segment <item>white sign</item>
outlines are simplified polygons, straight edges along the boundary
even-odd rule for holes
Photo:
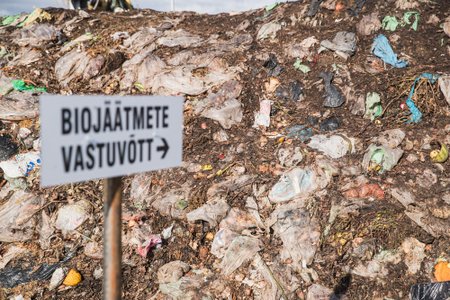
[[[113,177],[154,170],[179,166],[182,161],[183,101],[182,97],[150,96],[78,96],[44,95],[40,99],[41,137],[42,144],[41,149],[42,166],[41,171],[41,186],[49,186],[101,178]]]

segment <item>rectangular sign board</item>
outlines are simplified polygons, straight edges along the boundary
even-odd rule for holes
[[[142,172],[180,166],[182,159],[183,97],[159,96],[81,96],[43,95],[40,99],[41,139],[41,187],[50,186],[96,179],[127,175]]]

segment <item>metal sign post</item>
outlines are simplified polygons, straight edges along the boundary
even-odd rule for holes
[[[103,293],[105,300],[120,300],[122,295],[121,264],[122,260],[121,243],[121,213],[122,191],[122,183],[120,177],[113,177],[104,180],[104,249],[103,268],[104,272]]]
[[[78,96],[42,95],[40,101],[42,151],[41,187],[45,187],[94,179],[105,178],[104,183],[104,279],[103,293],[105,300],[118,300],[122,298],[121,263],[121,216],[122,184],[120,176],[180,166],[182,161],[183,103],[183,97],[153,96]]]

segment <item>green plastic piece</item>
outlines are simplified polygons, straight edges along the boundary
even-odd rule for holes
[[[406,11],[403,17],[403,21],[408,25],[410,25],[411,23],[410,19],[412,15],[413,16],[415,17],[414,22],[413,21],[411,28],[416,31],[417,31],[418,27],[418,23],[420,19],[420,15],[419,12],[413,11],[408,11],[407,13]]]
[[[275,3],[267,5],[265,8],[266,11],[268,12],[272,10],[277,7],[279,3],[277,2],[275,2]]]
[[[14,15],[10,16],[6,16],[6,17],[2,19],[2,26],[6,26],[9,25],[15,21],[21,16],[19,15]]]
[[[367,94],[366,99],[366,109],[365,116],[366,118],[370,118],[372,122],[376,117],[377,117],[381,116],[382,112],[382,107],[381,103],[380,96],[377,92],[372,92]]]
[[[294,66],[294,68],[306,74],[307,73],[311,71],[310,67],[301,63],[303,62],[299,59],[297,59],[293,66]]]
[[[382,28],[387,31],[394,31],[396,30],[399,23],[396,17],[394,16],[385,16],[383,20],[382,21]]]
[[[47,91],[45,87],[36,87],[32,85],[27,84],[22,80],[12,80],[12,83],[14,90],[21,91],[41,92],[45,92]]]

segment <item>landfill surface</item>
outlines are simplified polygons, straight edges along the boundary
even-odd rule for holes
[[[39,96],[45,93],[67,95],[180,95],[184,97],[183,165],[177,168],[127,176],[123,180],[122,248],[123,254],[123,299],[408,299],[413,285],[415,297],[427,289],[447,297],[450,278],[450,160],[450,2],[445,0],[325,1],[312,0],[276,4],[249,12],[212,15],[183,12],[162,13],[150,10],[136,10],[118,13],[38,8],[29,15],[3,17],[0,32],[0,299],[101,299],[103,271],[103,182],[99,180],[40,189],[40,139]]]

